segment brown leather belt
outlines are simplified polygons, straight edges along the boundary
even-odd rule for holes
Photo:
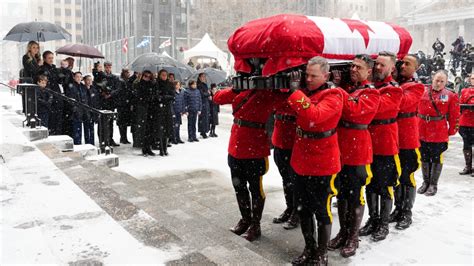
[[[360,124],[354,123],[347,121],[341,120],[339,124],[339,126],[346,128],[353,129],[361,130],[365,130],[368,129],[368,125],[366,124]]]
[[[296,131],[297,136],[304,138],[319,139],[330,137],[336,133],[336,129],[332,129],[327,131],[321,132],[312,132],[306,131],[302,129],[299,126],[298,128],[297,126]]]
[[[418,114],[417,116],[422,119],[426,121],[427,122],[434,121],[438,121],[442,120],[446,118],[446,115],[437,116],[433,116]]]
[[[417,114],[417,112],[412,112],[408,113],[399,113],[397,117],[398,118],[408,118],[415,117]]]
[[[277,120],[283,121],[294,122],[296,121],[296,116],[292,115],[282,114],[274,114],[274,119]]]
[[[266,124],[265,123],[261,123],[244,120],[235,118],[233,121],[235,125],[246,127],[260,129],[264,129],[266,128]]]
[[[396,118],[391,118],[389,119],[384,119],[376,120],[372,120],[371,125],[386,125],[391,124],[396,122]]]

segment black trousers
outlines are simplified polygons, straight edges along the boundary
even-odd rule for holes
[[[296,207],[295,204],[294,192],[295,182],[295,174],[290,166],[290,162],[292,151],[291,149],[282,149],[275,147],[274,150],[274,160],[282,177],[283,188],[285,197],[286,204],[288,209],[292,210]]]
[[[196,139],[196,131],[197,115],[198,117],[197,112],[193,111],[189,111],[188,114],[188,139]]]
[[[238,159],[228,154],[228,163],[231,173],[232,182],[237,198],[243,219],[251,217],[250,210],[250,204],[254,205],[259,202],[264,202],[266,196],[264,192],[262,183],[263,175],[267,173],[268,169],[268,158],[246,159]],[[241,204],[246,205],[246,208],[242,208]],[[252,204],[250,200],[250,194],[252,198]]]
[[[443,157],[442,153],[447,150],[448,146],[447,142],[438,143],[432,142],[427,142],[421,141],[420,153],[421,153],[421,162],[442,164],[443,162]]]
[[[295,173],[295,194],[296,194],[298,214],[302,220],[312,219],[313,215],[315,215],[319,225],[325,225],[332,224],[331,201],[333,196],[337,195],[337,191],[335,184],[336,175],[328,176],[302,176]]]
[[[400,184],[405,186],[416,187],[416,183],[415,179],[414,174],[418,169],[421,165],[421,155],[418,149],[400,149],[399,155],[401,167]]]
[[[471,150],[472,146],[474,146],[474,127],[471,127],[461,126],[459,130],[459,132],[463,139],[463,149],[466,150]]]
[[[399,177],[401,173],[400,159],[398,155],[389,156],[379,155],[374,155],[373,161],[371,165],[373,176],[369,185],[367,185],[366,190],[367,193],[374,193],[381,196],[383,198],[389,199],[394,199],[394,194],[393,187],[399,184]]]
[[[364,187],[370,183],[372,178],[372,174],[371,170],[370,165],[353,166],[348,165],[344,165],[340,172],[338,174],[336,180],[336,188],[338,189],[337,200],[346,200],[350,202],[357,202],[361,205],[365,205],[364,191]]]

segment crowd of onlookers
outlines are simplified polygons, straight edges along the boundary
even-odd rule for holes
[[[207,85],[205,73],[200,74],[197,81],[192,80],[187,83],[186,89],[181,82],[175,79],[175,75],[163,69],[156,73],[146,70],[140,73],[122,69],[120,76],[114,75],[112,71],[112,65],[109,61],[102,64],[98,62],[94,64],[92,75],[84,75],[78,71],[73,71],[74,65],[74,59],[70,57],[62,60],[59,68],[54,65],[54,54],[50,51],[45,51],[40,55],[38,42],[30,41],[27,47],[27,52],[23,57],[23,68],[20,75],[22,82],[28,82],[37,84],[37,114],[42,126],[47,127],[50,135],[70,135],[74,140],[74,145],[82,144],[82,139],[87,144],[95,144],[94,137],[94,125],[100,122],[98,110],[105,110],[116,111],[117,115],[116,120],[120,135],[120,144],[131,144],[127,136],[129,126],[132,136],[133,147],[142,148],[143,155],[156,155],[152,150],[159,150],[162,156],[168,155],[167,148],[174,144],[184,143],[180,136],[180,126],[182,122],[182,116],[187,116],[188,142],[194,142],[199,141],[196,135],[196,127],[203,140],[209,137],[217,137],[215,130],[218,120],[219,107],[212,102],[212,98],[217,89],[216,84]],[[99,139],[107,139],[112,146],[120,146],[113,139],[113,123],[108,136],[99,136]],[[66,96],[70,99],[60,97],[57,93]]]

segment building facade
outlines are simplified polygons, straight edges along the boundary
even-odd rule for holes
[[[106,1],[86,0],[82,0],[82,9],[84,13],[83,19],[84,31],[84,43],[97,47],[104,55],[106,60],[112,62],[114,72],[118,73],[120,69],[126,66],[136,57],[141,54],[148,52],[161,52],[165,51],[172,56],[176,55],[181,43],[186,42],[186,1],[178,0],[110,0]],[[171,45],[164,48],[159,48],[160,44],[171,38]],[[91,70],[91,64],[89,61],[87,65],[87,70]],[[124,48],[125,42],[129,43],[125,52]]]
[[[449,58],[449,52],[452,48],[451,45],[458,36],[463,36],[465,42],[474,42],[474,0],[433,0],[435,1],[424,2],[418,5],[414,3],[410,12],[406,12],[398,19],[400,24],[406,27],[412,35],[413,38],[412,51],[421,50],[433,55],[432,45],[438,37],[445,45],[445,51]]]

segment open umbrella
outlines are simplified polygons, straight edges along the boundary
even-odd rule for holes
[[[82,44],[68,44],[56,50],[56,54],[61,54],[68,55],[76,57],[80,57],[79,66],[79,70],[80,72],[81,64],[81,59],[82,57],[91,58],[104,58],[104,57],[100,51],[96,48],[88,45]]]
[[[201,69],[199,70],[188,78],[188,80],[197,80],[199,75],[199,74],[204,73],[206,76],[206,80],[208,84],[212,84],[213,83],[218,84],[223,82],[226,80],[227,76],[226,72],[224,71],[213,68],[208,67],[208,68]]]
[[[59,40],[64,39],[68,40],[71,38],[71,34],[62,27],[52,23],[46,22],[28,22],[26,23],[20,23],[14,26],[6,35],[3,40],[15,41],[20,42],[26,42],[33,41],[44,42],[54,40]]]
[[[141,72],[147,70],[151,71],[155,73],[162,69],[164,69],[171,73],[175,74],[175,78],[182,81],[186,79],[193,74],[191,70],[186,67],[186,65],[178,61],[171,57],[165,55],[161,55],[157,53],[146,53],[141,55],[136,58],[130,63],[129,67],[132,71]]]

